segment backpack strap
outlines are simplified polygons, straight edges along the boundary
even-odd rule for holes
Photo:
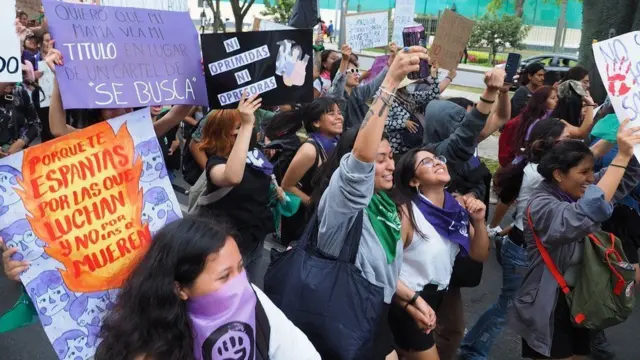
[[[537,235],[535,231],[530,213],[530,206],[527,209],[527,220],[532,232],[537,247],[546,265],[553,276],[558,283],[564,294],[569,294],[570,290],[563,276],[558,269],[551,258],[548,252]]]
[[[346,236],[346,238],[338,258],[340,261],[347,262],[354,264],[356,259],[357,254],[362,235],[363,221],[364,214],[364,210],[361,210],[356,216],[354,221]]]
[[[269,359],[270,339],[270,326],[268,318],[264,309],[256,293],[256,298],[257,300],[255,309],[256,323],[256,351],[257,359],[267,360]]]
[[[609,268],[611,272],[617,279],[613,291],[615,295],[620,296],[626,287],[625,279],[616,268],[612,265],[611,260],[611,255],[613,255],[618,263],[625,261],[615,248],[616,244],[616,238],[613,233],[607,233],[610,239],[611,247],[607,248],[594,234],[589,234],[588,236],[592,242],[593,242],[597,245],[606,249],[604,254],[605,256],[606,263]]]

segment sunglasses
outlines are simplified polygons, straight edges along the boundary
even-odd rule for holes
[[[348,74],[357,74],[359,75],[360,73],[360,69],[356,68],[350,68],[352,69],[347,69],[345,73]]]
[[[426,157],[420,160],[414,170],[414,173],[420,166],[424,166],[428,168],[433,168],[435,165],[435,161],[437,161],[442,164],[446,164],[447,163],[447,159],[443,156],[437,156],[433,158],[431,157]]]

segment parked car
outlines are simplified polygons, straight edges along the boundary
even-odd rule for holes
[[[528,58],[522,60],[520,70],[521,74],[529,63],[539,62],[545,65],[546,74],[545,75],[545,85],[552,85],[555,83],[564,79],[566,72],[572,67],[578,64],[578,57],[573,55],[561,54],[545,54]],[[510,90],[516,90],[519,85],[514,85]]]

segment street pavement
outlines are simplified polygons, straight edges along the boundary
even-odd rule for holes
[[[57,358],[41,326],[37,324],[10,333],[0,334],[0,360],[56,360]],[[471,327],[475,321],[489,306],[495,302],[500,291],[502,271],[496,260],[492,250],[492,254],[489,260],[485,265],[481,284],[475,288],[463,290],[464,307],[467,327]],[[618,352],[617,360],[636,360],[640,358],[635,346],[640,344],[640,298],[637,298],[636,310],[631,317],[624,323],[607,331],[609,340]],[[520,339],[511,331],[507,329],[498,340],[494,347],[489,359],[500,360],[513,360],[520,359]],[[0,276],[0,313],[10,309],[18,297],[20,289],[18,284],[8,281],[4,276]],[[272,247],[280,248],[279,245],[268,241],[263,252],[262,262],[260,268],[264,274],[268,265],[269,253],[268,249]],[[183,206],[187,204],[188,199],[182,192],[182,186],[178,186],[176,193],[179,201]],[[256,281],[258,286],[262,285],[262,281]]]

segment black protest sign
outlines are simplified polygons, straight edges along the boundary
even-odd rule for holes
[[[205,68],[205,76],[210,106],[215,109],[236,108],[244,90],[251,95],[259,93],[264,106],[275,106],[284,104],[312,102],[313,98],[313,54],[311,29],[281,30],[235,33],[202,34],[202,50]]]

